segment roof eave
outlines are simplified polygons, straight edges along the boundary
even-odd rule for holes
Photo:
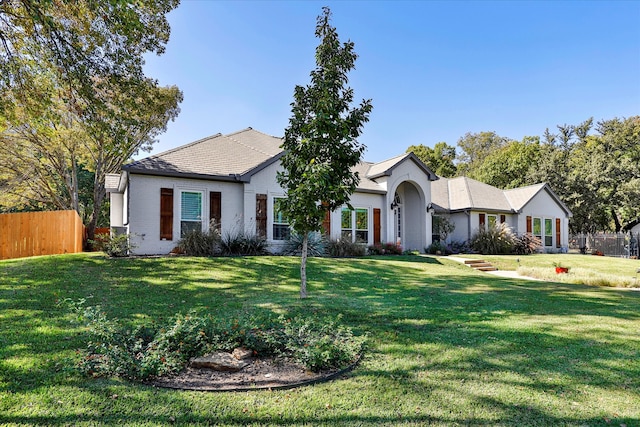
[[[263,170],[277,161],[283,156],[285,152],[283,151],[270,158],[263,162],[243,173],[239,174],[241,182],[250,182],[252,177],[256,174]]]
[[[363,193],[376,194],[384,195],[388,193],[384,190],[367,189],[363,188],[356,188],[355,192]]]
[[[195,173],[190,173],[171,171],[145,170],[143,169],[127,168],[127,172],[131,174],[154,176],[172,177],[190,179],[237,182],[250,182],[244,179],[243,175],[238,174],[220,175],[201,174]]]

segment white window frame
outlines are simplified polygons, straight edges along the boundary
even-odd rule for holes
[[[272,240],[277,241],[285,241],[289,239],[290,235],[290,226],[289,222],[281,222],[285,220],[284,216],[278,219],[278,214],[279,212],[276,208],[276,204],[278,200],[282,200],[286,198],[286,197],[273,196],[272,201],[272,210],[273,215],[272,224]],[[287,231],[280,235],[276,236],[276,227],[284,227],[285,225]]]
[[[553,247],[554,233],[554,222],[552,218],[543,218],[543,230],[542,228],[543,236],[543,242],[544,247]],[[550,233],[548,236],[546,233],[546,227],[547,221],[551,224]],[[549,244],[547,244],[547,238],[549,238]]]
[[[204,230],[203,229],[204,207],[204,192],[200,190],[192,190],[187,189],[183,190],[179,190],[180,194],[180,203],[179,210],[180,218],[179,216],[180,236],[183,237],[188,230],[183,230],[183,223],[186,222],[196,223],[200,223],[200,231]],[[187,219],[188,220],[183,219],[183,194],[200,194],[200,211],[199,220]],[[197,226],[193,229],[197,230]]]
[[[355,207],[351,209],[347,206],[343,206],[341,210],[341,215],[340,219],[341,223],[341,238],[346,238],[350,237],[351,243],[364,243],[368,244],[371,236],[371,217],[370,208],[366,207]],[[357,222],[356,220],[358,211],[363,211],[367,214],[366,221],[366,229],[361,229],[357,228]],[[343,216],[346,211],[350,212],[350,224],[349,228],[344,228],[343,220]],[[358,238],[358,233],[362,233],[366,233],[366,240]]]

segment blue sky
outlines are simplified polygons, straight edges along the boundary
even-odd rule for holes
[[[495,131],[499,135],[515,139],[542,134],[547,127],[554,131],[556,125],[579,123],[591,117],[597,120],[640,115],[640,1],[513,1],[407,1],[185,1],[169,15],[172,37],[163,56],[148,56],[144,72],[164,85],[175,84],[185,93],[180,115],[160,138],[153,154],[220,132],[226,134],[249,127],[281,137],[289,121],[295,85],[308,85],[315,64],[314,53],[319,41],[314,35],[316,19],[324,5],[329,6],[341,41],[353,40],[359,59],[349,77],[357,101],[372,98],[374,109],[359,141],[367,145],[365,160],[380,161],[402,153],[411,145],[423,144],[431,146],[442,140],[453,146],[467,132]]]

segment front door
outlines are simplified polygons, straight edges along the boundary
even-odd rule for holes
[[[403,232],[402,221],[402,203],[400,197],[396,191],[393,202],[394,208],[394,235],[397,245],[402,245],[402,236]]]

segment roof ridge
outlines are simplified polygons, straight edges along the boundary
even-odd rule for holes
[[[508,189],[502,190],[506,192],[509,191],[521,190],[535,187],[539,187],[541,188],[548,184],[546,182],[542,182],[540,183],[532,184],[525,186]]]
[[[463,180],[467,195],[468,195],[469,205],[470,206],[475,206],[475,205],[472,192],[471,192],[469,184],[469,178],[465,176],[462,176]]]
[[[381,161],[379,162],[370,162],[373,164],[379,164],[391,161],[397,159],[402,158],[407,156],[412,153],[405,153],[398,155]]]
[[[272,158],[278,154],[272,155],[255,147],[242,142],[231,136],[250,130],[252,130],[263,135],[271,137],[278,139],[279,138],[254,130],[250,127],[224,136],[232,141],[249,149]]]

